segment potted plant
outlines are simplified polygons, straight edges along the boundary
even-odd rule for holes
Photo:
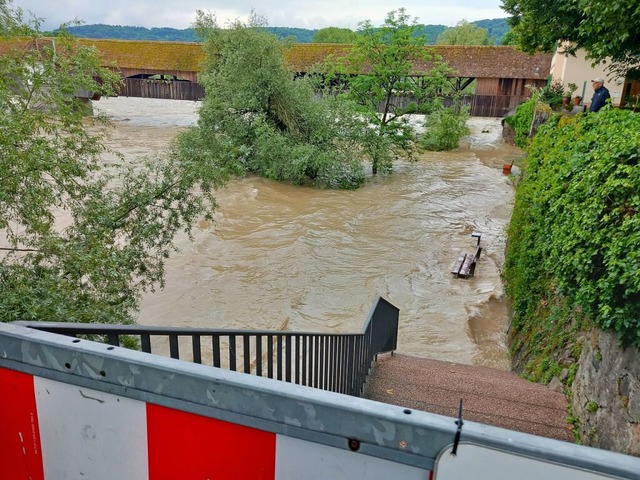
[[[574,92],[578,89],[578,86],[574,83],[571,82],[567,84],[563,94],[563,105],[569,105]]]
[[[562,84],[559,80],[554,80],[543,87],[539,90],[538,95],[538,99],[540,102],[548,104],[553,110],[562,105],[564,88]]]

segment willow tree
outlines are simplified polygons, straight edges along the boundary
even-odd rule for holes
[[[0,192],[0,321],[27,320],[94,322],[131,322],[136,313],[141,292],[163,284],[165,260],[174,249],[172,241],[176,231],[189,228],[195,219],[210,212],[214,204],[210,191],[224,179],[217,168],[192,162],[184,165],[168,157],[150,164],[128,168],[123,162],[109,167],[101,160],[108,125],[103,117],[85,118],[86,102],[80,97],[93,94],[113,95],[120,79],[103,65],[97,51],[81,45],[72,37],[63,33],[54,39],[44,38],[38,30],[39,20],[24,20],[21,10],[13,8],[9,1],[0,0],[1,55],[0,60]]]
[[[346,103],[328,99],[316,99],[311,81],[305,78],[295,79],[293,73],[286,67],[284,54],[289,45],[266,31],[262,19],[254,15],[248,23],[237,21],[225,28],[219,27],[214,16],[199,12],[196,25],[199,33],[205,40],[206,61],[200,78],[205,90],[205,96],[199,112],[199,124],[181,135],[179,140],[181,156],[186,159],[211,160],[232,174],[241,175],[249,171],[274,180],[327,188],[356,188],[364,182],[364,171],[358,153],[365,124]]]
[[[419,33],[423,28],[412,18],[402,9],[388,13],[383,26],[376,27],[368,20],[359,24],[358,34],[351,50],[346,55],[330,58],[324,67],[324,72],[346,97],[358,104],[361,115],[374,127],[368,130],[369,139],[363,144],[364,152],[371,158],[373,174],[390,171],[395,158],[410,156],[416,139],[414,130],[408,121],[408,115],[415,113],[429,113],[441,106],[437,94],[447,87],[446,76],[449,68],[425,45],[428,39]]]

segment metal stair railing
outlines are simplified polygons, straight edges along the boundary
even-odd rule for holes
[[[39,330],[107,343],[113,346],[133,348],[147,353],[164,354],[176,359],[180,359],[321,389],[360,397],[373,361],[379,353],[394,351],[397,347],[399,309],[379,296],[371,309],[360,334],[342,334],[254,330],[164,327],[129,325],[95,324],[55,322],[13,322],[19,325]]]

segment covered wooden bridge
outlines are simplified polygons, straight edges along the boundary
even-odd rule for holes
[[[466,99],[471,108],[471,114],[479,116],[504,116],[530,95],[525,85],[542,86],[550,73],[551,54],[528,55],[508,46],[428,46],[454,70],[450,77],[454,86],[460,89],[476,80],[475,94]],[[121,94],[125,96],[198,100],[205,94],[197,80],[205,54],[200,43],[82,39],[82,44],[95,46],[103,55],[106,65],[117,69],[125,80]],[[350,46],[333,44],[295,44],[286,52],[286,61],[293,74],[303,75],[331,54],[339,55],[347,52]],[[417,72],[425,66],[416,65]]]
[[[471,108],[471,114],[477,116],[504,116],[530,95],[525,85],[543,86],[548,78],[551,64],[551,54],[542,54],[528,55],[509,46],[448,46],[436,45],[424,47],[433,51],[434,55],[441,57],[454,72],[449,76],[453,86],[460,91],[476,80],[475,94],[468,97],[467,101]],[[305,73],[329,55],[339,55],[348,51],[349,45],[311,44],[296,44],[287,53],[286,61],[294,72]],[[428,70],[429,65],[415,65],[416,71]]]

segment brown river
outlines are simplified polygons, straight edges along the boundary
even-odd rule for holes
[[[358,191],[326,191],[281,184],[252,176],[232,181],[215,195],[220,206],[214,222],[201,221],[194,230],[194,242],[182,235],[175,239],[180,250],[167,263],[166,288],[144,296],[138,322],[144,325],[195,327],[266,329],[346,333],[359,332],[376,297],[381,295],[400,309],[399,353],[506,369],[510,367],[504,339],[509,316],[499,272],[504,262],[505,232],[511,214],[514,191],[509,179],[502,174],[502,165],[522,155],[520,150],[502,143],[499,118],[471,118],[469,124],[472,131],[457,151],[423,154],[417,162],[398,162],[392,175],[374,177]],[[126,98],[115,98],[96,101],[93,108],[108,114],[117,126],[106,143],[130,160],[160,152],[179,131],[197,121],[197,102]],[[484,250],[473,279],[454,279],[450,270],[459,252],[474,250],[473,232],[481,233]]]

